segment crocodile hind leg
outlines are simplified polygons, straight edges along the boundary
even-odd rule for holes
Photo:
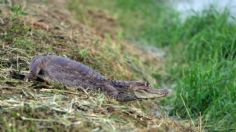
[[[44,68],[46,67],[46,61],[42,58],[37,58],[39,59],[34,59],[34,64],[33,62],[30,66],[30,72],[29,74],[25,76],[24,80],[26,81],[33,80],[38,80],[43,81],[47,84],[49,84],[49,79]]]
[[[37,66],[33,66],[35,67],[31,67],[30,72],[27,76],[26,74],[24,81],[25,79],[25,81],[36,80],[38,76],[39,71],[40,73],[41,68]]]

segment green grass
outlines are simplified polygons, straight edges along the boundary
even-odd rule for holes
[[[192,119],[195,121],[194,125],[200,125],[198,120],[202,117],[203,127],[210,131],[231,131],[236,129],[236,64],[236,44],[235,40],[236,28],[236,24],[228,21],[231,17],[227,10],[223,12],[217,12],[212,6],[201,14],[195,14],[192,16],[187,17],[186,21],[182,22],[179,19],[179,14],[169,8],[165,2],[152,0],[150,1],[128,0],[110,1],[104,0],[101,2],[88,1],[83,3],[87,8],[99,8],[105,10],[116,17],[123,30],[123,34],[126,39],[135,40],[140,43],[154,44],[159,47],[168,47],[169,49],[166,66],[169,74],[166,80],[166,83],[176,83],[175,94],[166,101],[167,104],[173,106],[173,108],[170,112],[170,115],[177,116],[187,119]],[[72,10],[76,7],[70,6]],[[162,78],[166,78],[166,76],[162,76]]]
[[[227,11],[220,13],[212,9],[208,9],[201,15],[196,15],[188,18],[181,29],[184,31],[183,36],[180,41],[185,44],[182,50],[184,52],[180,58],[184,62],[178,66],[180,67],[176,72],[180,72],[177,77],[181,79],[177,79],[176,96],[172,101],[175,109],[171,112],[175,112],[182,117],[188,118],[187,109],[192,117],[196,118],[201,115],[203,115],[204,121],[206,126],[205,127],[211,130],[235,130],[236,126],[235,121],[236,117],[235,113],[236,109],[236,90],[235,92],[236,84],[236,65],[235,61],[236,45],[234,35],[236,32],[236,27],[235,23],[229,23],[228,20],[230,16]],[[185,108],[183,101],[186,105]]]

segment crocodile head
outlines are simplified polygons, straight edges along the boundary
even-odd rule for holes
[[[130,85],[129,91],[133,93],[136,97],[140,99],[149,98],[155,98],[164,97],[168,95],[169,93],[169,91],[167,89],[163,88],[158,89],[156,88],[152,88],[148,82],[137,82],[136,84]]]
[[[152,88],[148,82],[138,81],[126,81],[114,80],[116,81],[112,81],[113,86],[119,91],[118,100],[126,101],[139,99],[156,98],[167,96],[169,92],[168,90],[163,88],[163,89]]]

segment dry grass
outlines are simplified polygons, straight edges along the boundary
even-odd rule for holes
[[[118,102],[105,96],[101,93],[82,91],[62,86],[59,84],[52,84],[49,86],[39,82],[25,82],[10,73],[14,72],[27,73],[29,62],[33,56],[38,54],[51,53],[67,56],[71,58],[82,62],[96,69],[109,78],[124,79],[136,79],[140,80],[146,79],[155,84],[155,80],[151,77],[152,70],[157,70],[160,61],[126,42],[96,33],[96,28],[90,27],[80,23],[72,18],[71,13],[67,11],[62,5],[63,1],[60,2],[50,2],[46,4],[42,3],[27,3],[21,8],[11,11],[7,8],[2,11],[0,30],[1,37],[0,42],[0,110],[2,116],[0,118],[0,131],[49,131],[47,130],[57,131],[128,131],[132,130],[137,131],[157,130],[166,131],[176,131],[193,130],[190,126],[182,124],[167,117],[164,111],[160,110],[158,100],[151,100],[137,101],[125,103]],[[28,15],[24,16],[25,12]]]

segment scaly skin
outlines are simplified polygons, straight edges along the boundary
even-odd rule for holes
[[[128,101],[138,99],[138,97],[132,91],[139,90],[144,90],[150,93],[157,94],[161,96],[166,96],[168,93],[168,91],[164,89],[155,89],[150,87],[148,83],[139,81],[131,81],[113,80],[109,80],[96,71],[89,67],[79,62],[67,58],[54,55],[43,55],[34,57],[30,65],[30,72],[26,78],[29,80],[34,80],[39,78],[47,82],[55,81],[60,82],[67,86],[80,87],[85,89],[100,90],[104,91],[108,95],[120,101]]]

